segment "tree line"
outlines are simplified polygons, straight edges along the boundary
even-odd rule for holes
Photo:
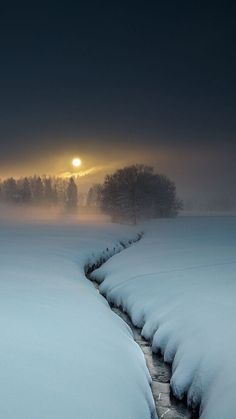
[[[161,174],[155,173],[153,167],[140,164],[136,164],[118,170],[114,173],[106,176],[103,184],[96,184],[91,187],[87,194],[86,201],[82,203],[82,193],[80,206],[85,205],[89,211],[99,211],[110,216],[113,222],[127,222],[135,224],[140,221],[150,218],[171,217],[176,216],[182,207],[182,201],[177,197],[175,183],[166,176]],[[78,188],[77,181],[72,177],[69,179],[63,179],[58,177],[46,176],[41,177],[35,176],[16,179],[12,177],[0,182],[0,201],[13,204],[52,205],[59,205],[71,211],[76,211],[79,203]]]
[[[76,209],[78,204],[78,189],[74,179],[73,178],[67,179],[62,179],[58,177],[44,176],[43,177],[35,175],[33,176],[16,179],[12,177],[6,179],[0,182],[0,201],[10,204],[21,204],[44,205],[62,205],[68,209]]]

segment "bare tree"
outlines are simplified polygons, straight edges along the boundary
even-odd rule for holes
[[[155,174],[153,168],[145,165],[137,164],[117,170],[114,174],[106,176],[101,192],[101,209],[106,213],[111,215],[113,221],[128,221],[135,224],[140,220],[147,218],[168,217],[177,215],[178,211],[181,207],[181,201],[176,198],[176,193],[175,184],[166,177],[166,176]]]

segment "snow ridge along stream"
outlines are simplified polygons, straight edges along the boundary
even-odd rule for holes
[[[109,260],[92,274],[100,284],[100,292],[105,295],[108,301],[128,313],[134,325],[142,329],[142,336],[152,343],[153,352],[161,352],[166,362],[172,364],[171,389],[178,399],[186,397],[189,406],[199,406],[201,419],[235,419],[236,402],[235,398],[236,378],[236,334],[235,329],[236,307],[236,217],[222,217],[178,217],[174,219],[162,219],[150,221],[139,226],[145,232],[142,240]]]
[[[170,385],[171,373],[171,366],[164,362],[163,356],[159,353],[153,353],[150,342],[144,339],[141,334],[141,329],[134,326],[128,314],[123,311],[121,307],[117,307],[113,304],[109,303],[112,310],[115,313],[129,326],[132,331],[134,339],[141,349],[144,355],[148,369],[150,373],[152,380],[151,386],[157,412],[158,418],[173,419],[196,419],[200,417],[197,409],[194,411],[189,409],[185,400],[180,401],[172,394]],[[137,235],[136,239],[127,241],[127,245],[120,241],[122,248],[114,247],[112,254],[107,247],[107,249],[97,261],[89,262],[85,265],[85,276],[90,280],[101,295],[106,299],[106,296],[99,291],[99,284],[96,280],[96,275],[95,270],[101,267],[111,258],[141,240],[143,236],[143,231]]]
[[[137,232],[127,227],[104,224],[83,223],[74,225],[48,224],[15,224],[9,225],[5,223],[0,226],[0,337],[1,341],[0,358],[0,419],[7,419],[98,419],[119,419],[123,418],[148,419],[155,416],[155,406],[150,387],[151,378],[140,350],[135,343],[130,330],[127,325],[112,312],[108,304],[98,293],[84,275],[84,267],[89,260],[97,260],[101,255],[112,253],[112,249],[122,249],[121,241],[128,244],[130,237],[137,238]]]

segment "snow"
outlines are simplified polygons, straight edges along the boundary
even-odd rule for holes
[[[134,341],[129,327],[111,311],[105,300],[84,276],[84,267],[88,262],[92,263],[102,256],[104,258],[123,247],[118,241],[126,242],[131,238],[136,238],[136,232],[131,228],[124,228],[107,225],[27,225],[17,225],[7,226],[3,224],[0,227],[0,337],[1,341],[0,358],[0,417],[6,419],[123,419],[149,419],[154,410],[154,403],[150,388],[150,378],[142,352]]]
[[[152,341],[153,351],[161,350],[166,361],[172,363],[172,373],[171,385],[175,394],[181,399],[187,393],[188,403],[194,405],[201,404],[200,415],[202,419],[235,419],[236,401],[235,397],[236,379],[236,334],[235,330],[236,308],[236,217],[180,217],[174,220],[160,220],[146,223],[139,227],[145,232],[142,240],[112,258],[92,275],[101,283],[100,290],[108,299],[128,312],[134,324],[142,328],[142,335]]]

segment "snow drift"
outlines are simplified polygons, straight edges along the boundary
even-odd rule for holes
[[[153,400],[150,388],[150,377],[141,351],[133,339],[129,327],[111,311],[106,301],[94,288],[84,275],[84,266],[123,248],[119,241],[127,242],[131,238],[136,238],[134,229],[99,225],[83,225],[78,226],[40,225],[34,226],[26,225],[0,226],[0,335],[1,339],[0,360],[0,417],[6,419],[124,419],[149,419],[155,417]]]
[[[236,307],[236,218],[232,217],[213,218],[180,218],[173,220],[161,220],[144,224],[144,238],[134,246],[115,256],[92,275],[101,283],[100,289],[108,299],[128,312],[134,324],[142,328],[142,335],[152,341],[153,350],[162,352],[166,361],[172,363],[173,373],[171,383],[174,394],[181,399],[187,393],[188,403],[193,406],[200,405],[200,414],[202,419],[235,419],[236,403],[235,399],[236,377],[236,334],[235,329]]]

